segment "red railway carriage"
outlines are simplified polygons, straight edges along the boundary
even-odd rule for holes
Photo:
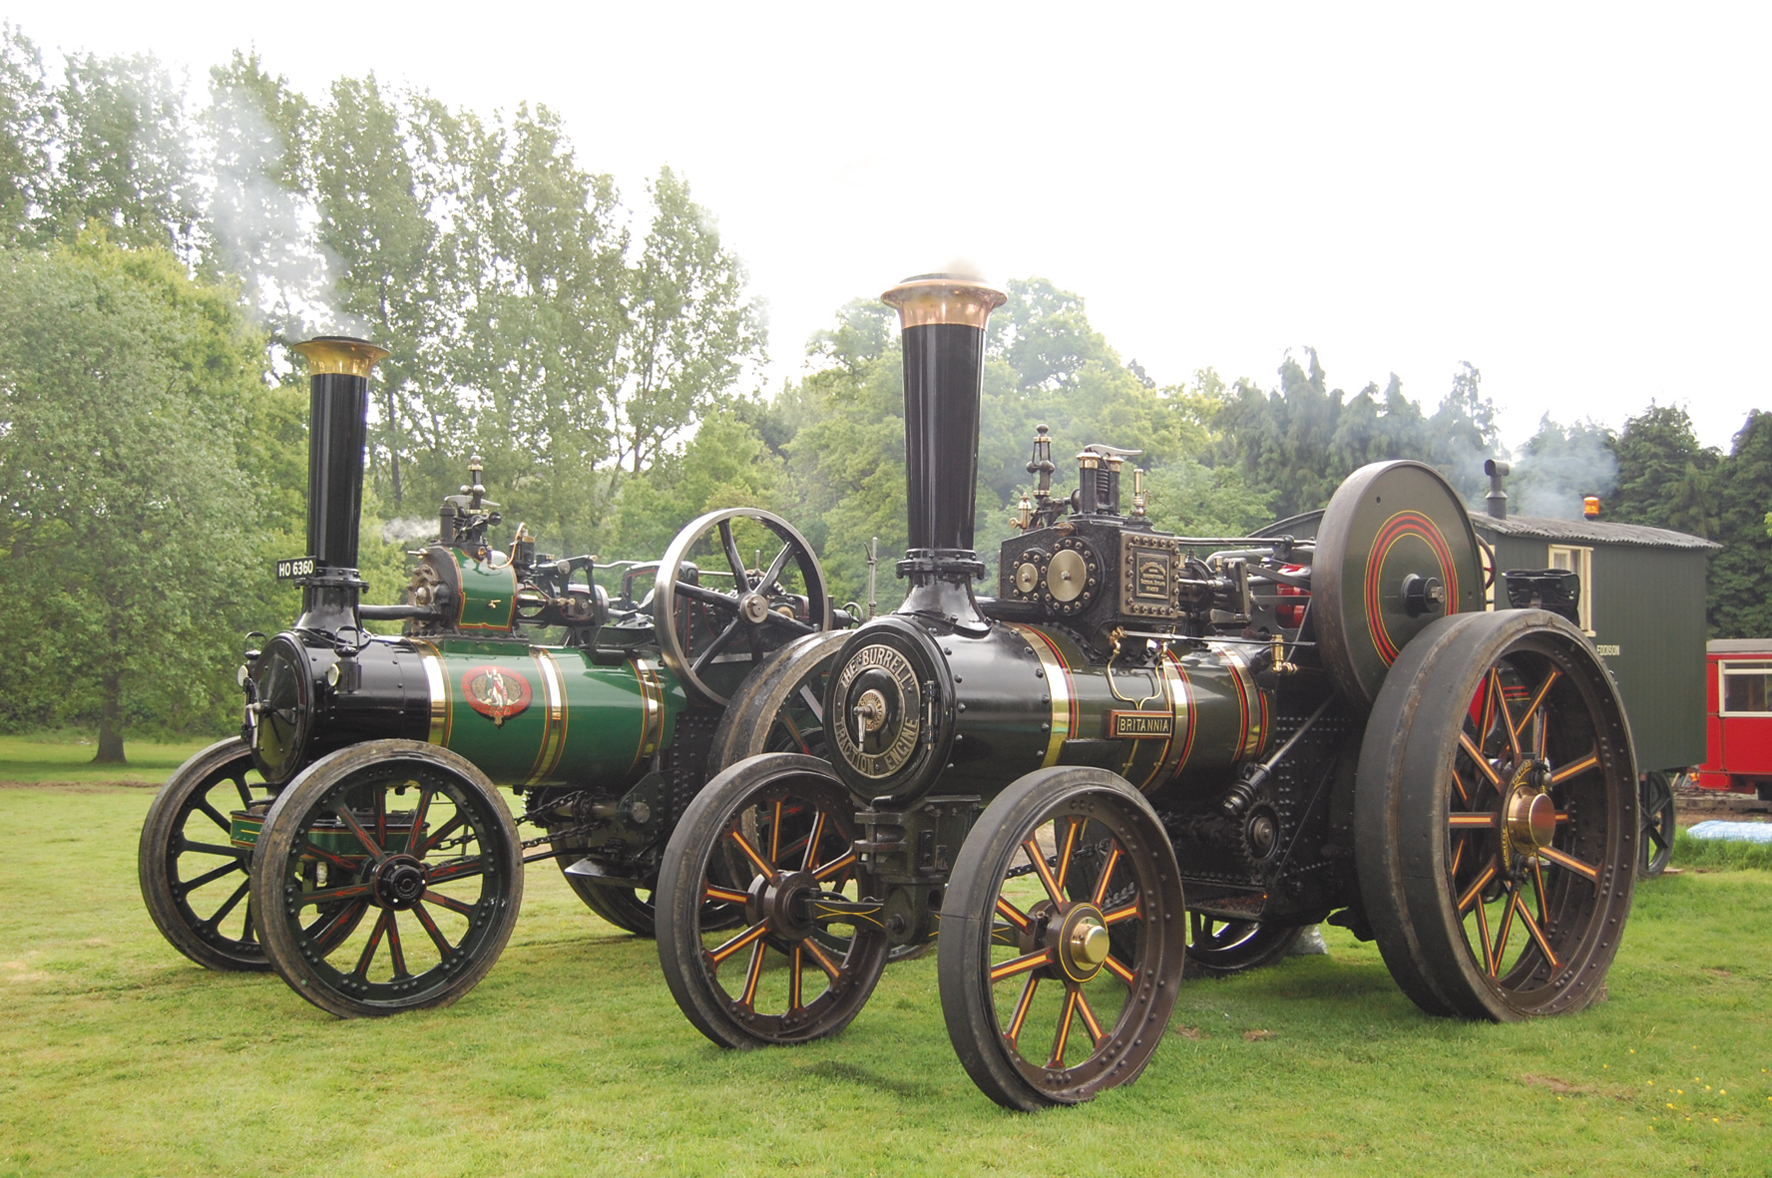
[[[1772,800],[1772,639],[1726,639],[1707,642],[1707,750],[1705,762],[1695,775],[1699,787],[1756,795],[1761,800]]]

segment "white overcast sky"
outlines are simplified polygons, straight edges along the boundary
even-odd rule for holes
[[[0,12],[47,49],[153,53],[197,83],[235,47],[257,47],[269,67],[317,98],[335,75],[368,72],[483,111],[539,100],[562,113],[584,166],[615,174],[630,206],[642,204],[644,178],[666,163],[688,178],[770,306],[773,386],[799,370],[805,338],[847,300],[962,257],[997,279],[1041,275],[1085,297],[1093,325],[1164,384],[1204,367],[1271,385],[1286,349],[1316,346],[1332,383],[1351,392],[1396,371],[1408,394],[1432,407],[1461,359],[1480,367],[1511,445],[1528,437],[1542,414],[1618,425],[1653,399],[1687,405],[1705,442],[1725,446],[1750,408],[1772,408],[1772,372],[1762,355],[1769,313],[1772,8],[1764,5],[1461,6],[885,4],[324,4],[0,2]]]

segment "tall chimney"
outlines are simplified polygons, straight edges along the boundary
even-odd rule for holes
[[[900,314],[903,346],[909,548],[897,571],[912,583],[901,613],[933,614],[969,630],[989,625],[978,611],[970,583],[985,571],[973,548],[979,420],[986,327],[990,313],[1007,300],[1004,292],[969,277],[930,273],[909,278],[880,296]]]
[[[1493,459],[1485,460],[1484,470],[1490,479],[1490,489],[1486,498],[1486,509],[1488,516],[1505,519],[1508,513],[1507,506],[1508,497],[1502,486],[1503,479],[1509,474],[1511,469],[1508,463]]]
[[[360,338],[323,336],[293,346],[292,350],[307,358],[310,375],[309,458],[307,553],[316,559],[316,572],[303,581],[303,612],[296,628],[333,632],[356,623],[355,610],[361,586],[357,566],[367,410],[367,381],[374,364],[391,353]]]

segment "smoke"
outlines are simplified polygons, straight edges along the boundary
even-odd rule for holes
[[[333,282],[343,266],[337,256],[317,240],[318,210],[296,184],[284,182],[291,165],[285,137],[266,117],[257,94],[243,86],[217,87],[207,118],[214,154],[215,187],[210,204],[211,236],[218,264],[245,281],[247,302],[261,321],[291,338],[317,333],[367,336],[367,326],[360,318],[337,308]]]
[[[1512,511],[1519,515],[1558,519],[1582,519],[1584,497],[1591,495],[1605,497],[1617,489],[1619,471],[1608,430],[1589,420],[1565,427],[1546,416],[1542,419],[1537,433],[1523,445],[1506,486]]]
[[[381,527],[381,537],[384,543],[406,543],[414,541],[434,538],[437,534],[438,524],[436,518],[414,517],[387,520]]]

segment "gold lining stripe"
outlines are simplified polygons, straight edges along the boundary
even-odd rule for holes
[[[1057,765],[1064,741],[1070,737],[1074,695],[1069,670],[1050,638],[1040,631],[1028,626],[1012,625],[1014,629],[1034,651],[1045,674],[1051,700],[1051,730],[1047,749],[1042,760],[1042,768]]]
[[[530,653],[537,666],[543,689],[544,701],[544,727],[535,762],[527,784],[538,784],[553,776],[562,757],[566,741],[567,710],[565,706],[563,686],[558,665],[550,652],[543,648],[532,647]]]
[[[648,684],[639,659],[631,659],[628,664],[636,676],[641,700],[641,722],[634,757],[628,770],[630,774],[639,767],[642,760],[650,726],[651,698]]]
[[[448,688],[448,680],[440,655],[430,643],[411,638],[411,643],[420,656],[428,687],[430,716],[428,742],[447,748],[452,725],[452,712]]]

